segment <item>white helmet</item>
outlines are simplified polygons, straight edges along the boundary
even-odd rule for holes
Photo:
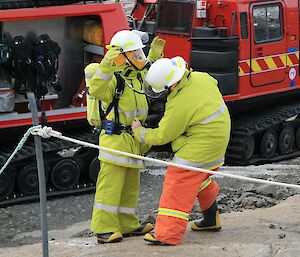
[[[186,64],[185,60],[181,57],[178,56],[171,59],[165,58],[160,59],[154,62],[151,66],[145,78],[145,80],[152,88],[152,89],[155,93],[159,93],[170,87],[174,84],[181,80],[181,79],[184,75],[186,68]]]
[[[144,45],[143,44],[141,38],[138,34],[132,31],[127,30],[123,30],[118,32],[111,38],[110,44],[111,46],[115,45],[116,46],[123,52],[133,51],[139,49],[141,49],[146,46]]]

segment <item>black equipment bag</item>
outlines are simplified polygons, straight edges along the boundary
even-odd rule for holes
[[[25,89],[29,89],[33,90],[35,86],[32,77],[33,69],[32,69],[34,54],[34,47],[29,41],[25,40],[23,36],[16,36],[13,40],[11,47],[11,55],[10,53],[11,61],[11,77],[15,78],[14,89],[16,91],[20,91],[22,85],[24,85]]]
[[[26,91],[30,91],[34,92],[38,100],[48,92],[49,87],[53,87],[57,92],[61,89],[57,73],[58,71],[58,61],[61,50],[57,43],[51,40],[49,36],[45,34],[40,36],[34,41],[25,40],[23,36],[16,36],[13,40],[10,46],[10,56],[11,60],[10,73],[13,78],[15,78],[14,89],[17,93],[23,93]]]
[[[49,35],[45,34],[39,37],[35,45],[35,57],[37,73],[37,84],[43,87],[49,86],[53,86],[56,91],[60,91],[61,89],[57,73],[58,69],[58,58],[61,52],[61,49],[58,44],[50,39]],[[45,90],[47,91],[47,87]]]

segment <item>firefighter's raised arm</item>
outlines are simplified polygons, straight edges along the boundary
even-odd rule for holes
[[[151,62],[153,62],[159,59],[164,57],[164,49],[166,41],[158,36],[156,36],[153,40],[150,46],[150,50],[147,59]]]
[[[116,84],[116,80],[114,76],[114,73],[116,68],[116,64],[114,63],[114,59],[120,54],[120,50],[117,49],[119,48],[111,47],[106,53],[104,57],[98,66],[96,70],[91,79],[89,89],[89,94],[104,102],[108,103],[112,101]]]

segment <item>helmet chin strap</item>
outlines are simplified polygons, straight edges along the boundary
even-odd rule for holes
[[[167,90],[167,95],[169,95],[170,94],[172,90],[171,87],[169,87],[165,90]]]
[[[146,69],[144,68],[149,69],[152,64],[149,60],[144,66],[143,69]]]

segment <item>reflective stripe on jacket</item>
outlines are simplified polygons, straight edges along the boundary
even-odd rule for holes
[[[180,82],[169,95],[167,100],[165,113],[159,124],[158,128],[152,129],[139,128],[134,131],[134,136],[141,142],[153,145],[162,145],[172,141],[172,148],[175,153],[173,162],[190,166],[208,169],[213,169],[220,166],[224,163],[224,157],[229,139],[230,131],[230,116],[221,94],[217,86],[217,81],[206,73],[196,72],[187,72]]]

